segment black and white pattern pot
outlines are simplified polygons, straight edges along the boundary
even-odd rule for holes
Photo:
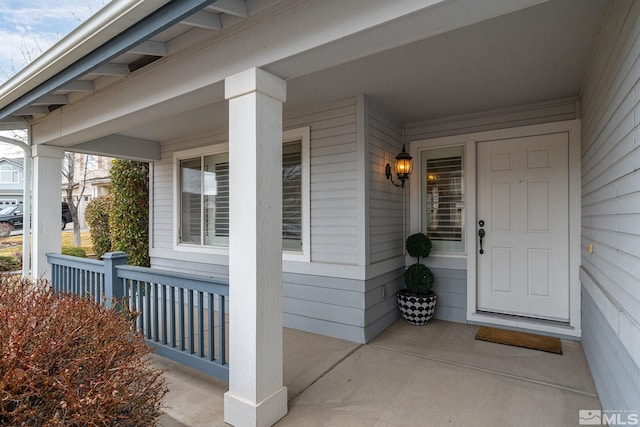
[[[426,296],[418,296],[408,293],[405,288],[397,293],[397,299],[399,308],[402,316],[407,323],[418,326],[426,324],[432,317],[434,313],[436,305],[436,295],[432,292]]]

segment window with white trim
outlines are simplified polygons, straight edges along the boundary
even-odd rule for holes
[[[434,251],[453,252],[465,252],[464,201],[464,146],[457,146],[422,150],[420,155],[422,185],[421,204],[422,232],[428,235],[432,241]]]
[[[0,168],[0,183],[5,184],[15,184],[19,183],[19,171],[15,169],[8,165],[2,165]]]
[[[179,152],[174,154],[177,185],[176,215],[177,221],[177,247],[187,249],[193,247],[227,249],[229,241],[229,165],[228,146],[225,144],[213,147]],[[290,259],[309,258],[309,128],[302,128],[284,132],[283,137],[282,193],[283,203],[283,251]]]

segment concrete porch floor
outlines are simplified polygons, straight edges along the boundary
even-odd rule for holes
[[[289,393],[289,413],[276,426],[492,426],[496,425],[545,426],[578,426],[578,410],[602,409],[582,349],[579,342],[562,340],[563,355],[559,355],[475,340],[477,326],[435,320],[423,327],[415,327],[399,321],[366,346],[285,328],[284,337],[284,381]],[[170,390],[165,401],[168,407],[159,424],[163,427],[202,426],[223,426],[223,395],[229,384],[156,356],[156,366],[169,370],[166,375]]]

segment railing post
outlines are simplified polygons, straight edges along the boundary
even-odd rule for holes
[[[103,258],[105,265],[104,277],[105,297],[105,303],[106,307],[110,308],[113,300],[121,300],[124,296],[124,281],[118,278],[116,268],[119,265],[126,265],[128,260],[128,254],[124,252],[111,252],[103,254]]]

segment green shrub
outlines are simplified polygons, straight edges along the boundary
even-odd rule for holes
[[[0,256],[0,271],[6,272],[7,271],[12,271],[19,270],[21,267],[21,261],[13,257],[9,256]]]
[[[432,243],[429,237],[423,233],[416,233],[409,236],[406,241],[406,248],[409,255],[417,259],[417,262],[405,270],[404,277],[408,292],[418,296],[427,296],[431,291],[434,280],[434,276],[430,269],[424,265],[420,263],[420,258],[425,258],[429,256],[432,248]]]
[[[112,202],[109,218],[109,225],[112,251],[123,251],[129,254],[129,264],[139,266],[149,266],[149,191],[148,176],[149,168],[147,163],[127,160],[114,160],[111,169],[111,182],[110,187]]]
[[[61,249],[61,254],[71,256],[86,258],[86,251],[83,249],[79,247],[69,246],[63,246]]]
[[[409,292],[416,295],[424,296],[428,295],[431,290],[434,280],[434,276],[430,269],[424,265],[416,263],[407,268],[404,274],[405,283]]]
[[[428,257],[431,251],[432,247],[432,243],[429,237],[422,233],[416,233],[409,236],[406,241],[406,245],[407,253],[412,257],[417,258],[418,262],[420,261],[420,258],[424,258]]]
[[[72,295],[55,293],[46,283],[14,280],[0,275],[0,425],[15,426],[154,426],[161,414],[161,400],[167,391],[161,371],[154,368],[148,355],[153,351],[144,343],[144,337],[134,329],[124,315],[95,303],[90,299]]]
[[[102,257],[107,252],[111,251],[111,241],[109,225],[109,214],[111,206],[111,198],[108,196],[103,196],[91,200],[87,205],[85,209],[85,218],[90,228],[90,233],[92,240],[92,246],[95,253],[98,257]]]

